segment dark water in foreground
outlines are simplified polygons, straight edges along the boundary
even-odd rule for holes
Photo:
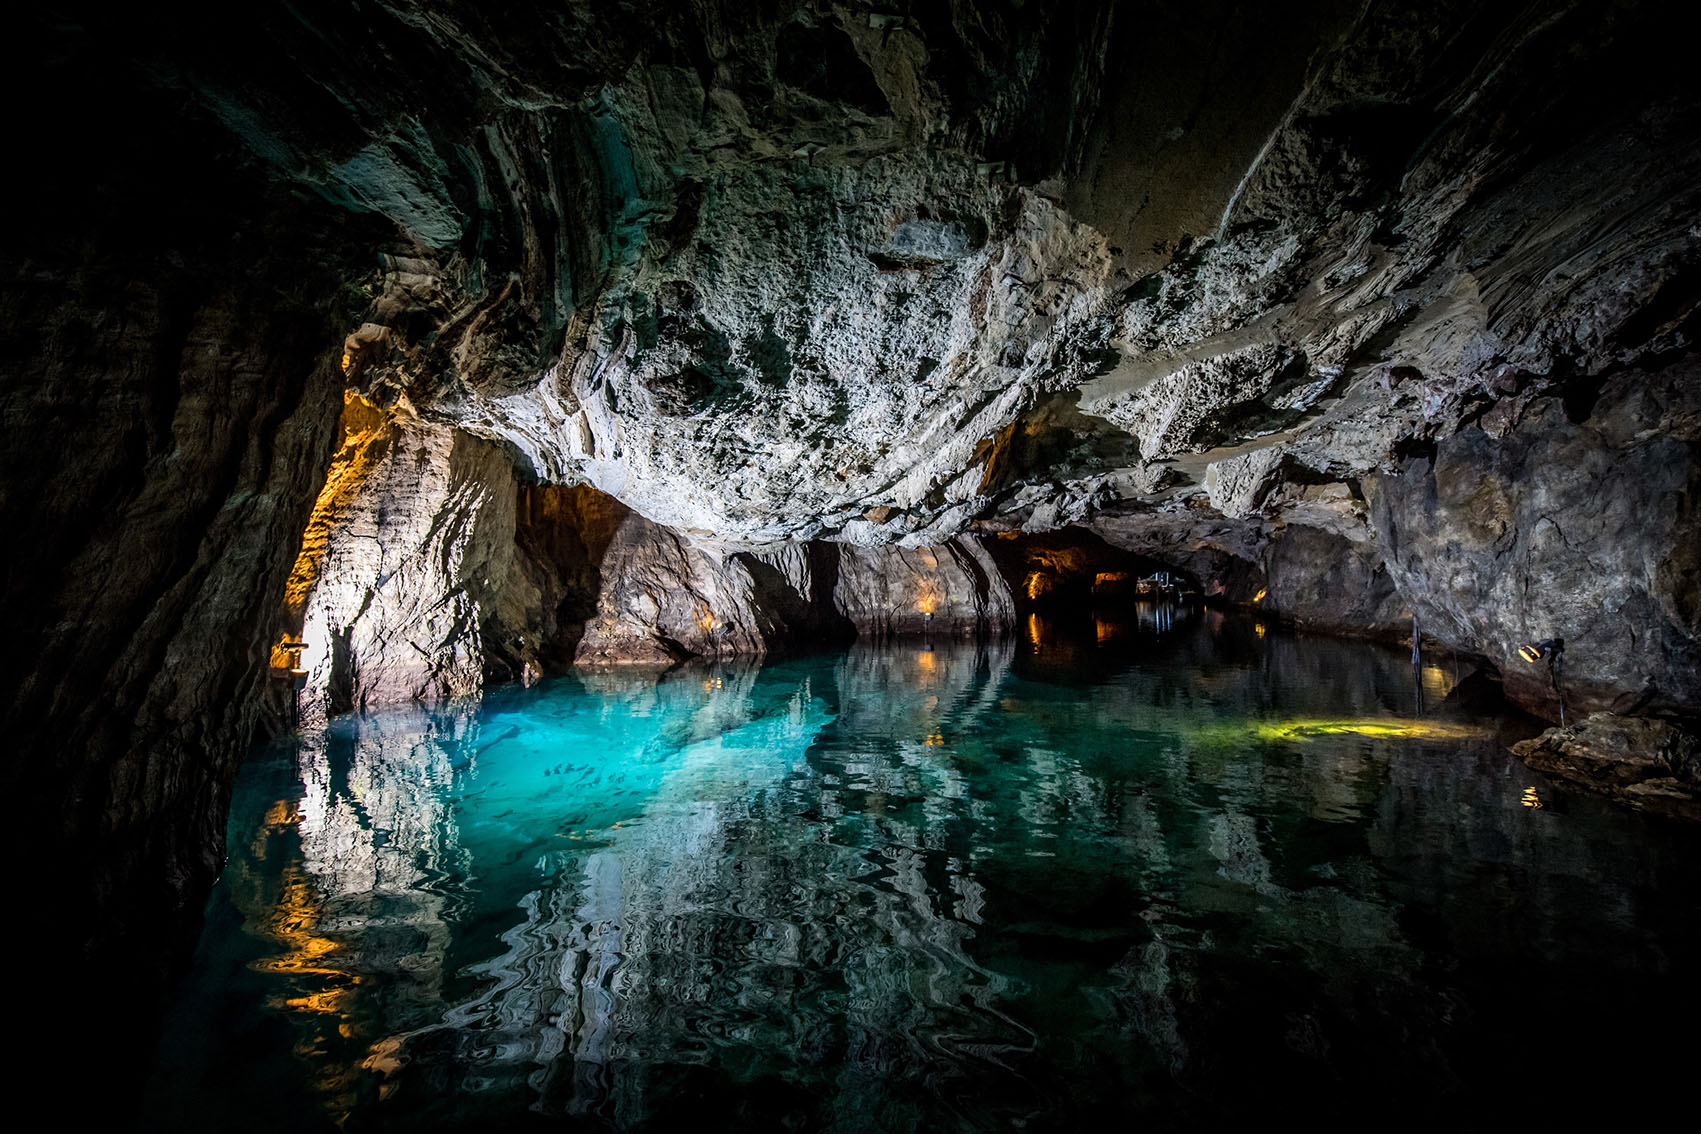
[[[1208,1128],[1285,1116],[1330,1126],[1545,1124],[1603,1100],[1633,1111],[1651,1092],[1679,1097],[1694,1060],[1701,931],[1701,837],[1565,793],[1505,755],[1496,736],[1507,722],[1450,708],[1451,666],[1422,672],[1423,716],[1408,659],[1379,647],[1288,637],[1220,616],[1147,611],[1125,623],[1085,623],[1073,639],[1035,620],[1016,641],[988,646],[907,643],[768,665],[574,677],[489,695],[477,706],[354,717],[258,752],[245,767],[232,811],[229,860],[144,1105],[153,1129],[784,1129],[815,1130]]]

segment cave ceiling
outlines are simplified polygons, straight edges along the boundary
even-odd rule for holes
[[[271,5],[159,49],[151,67],[282,179],[344,209],[387,217],[395,238],[371,250],[365,336],[350,340],[349,378],[366,393],[507,444],[528,479],[596,485],[658,523],[721,541],[937,542],[974,527],[1051,527],[1101,516],[1282,513],[1363,534],[1357,484],[1418,444],[1585,378],[1683,347],[1697,257],[1697,99],[1650,57],[1653,18],[1633,4],[1173,3],[654,4],[598,2],[543,6],[390,3]],[[1333,496],[1283,490],[1292,483],[1346,485]]]

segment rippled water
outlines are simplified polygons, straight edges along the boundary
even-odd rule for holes
[[[1454,708],[1452,667],[1413,672],[1406,657],[1377,647],[1293,638],[1218,615],[1145,610],[1128,622],[1057,627],[1032,619],[1018,640],[987,646],[910,643],[770,664],[579,676],[492,694],[473,706],[349,717],[251,756],[232,807],[230,858],[144,1103],[147,1124],[162,1129],[672,1128],[842,1130],[1097,1128],[1109,1119],[1163,1129],[1289,1116],[1403,1126],[1420,1119],[1519,1115],[1544,1091],[1612,1098],[1616,1080],[1687,1070],[1694,1050],[1650,1040],[1696,1010],[1701,860],[1696,833],[1565,794],[1503,752],[1505,721]]]

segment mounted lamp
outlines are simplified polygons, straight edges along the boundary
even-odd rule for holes
[[[1563,661],[1564,642],[1563,638],[1550,638],[1518,647],[1518,654],[1526,663],[1534,664],[1545,661],[1549,670],[1550,680],[1558,701],[1560,725],[1562,729],[1566,727],[1565,706],[1560,680]]]

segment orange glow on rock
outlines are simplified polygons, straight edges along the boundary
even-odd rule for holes
[[[332,458],[323,486],[315,502],[292,573],[286,586],[285,605],[292,617],[299,617],[319,576],[321,563],[328,547],[330,534],[341,522],[356,493],[387,452],[392,434],[388,414],[354,391],[345,391],[343,411],[339,423],[340,447]]]

